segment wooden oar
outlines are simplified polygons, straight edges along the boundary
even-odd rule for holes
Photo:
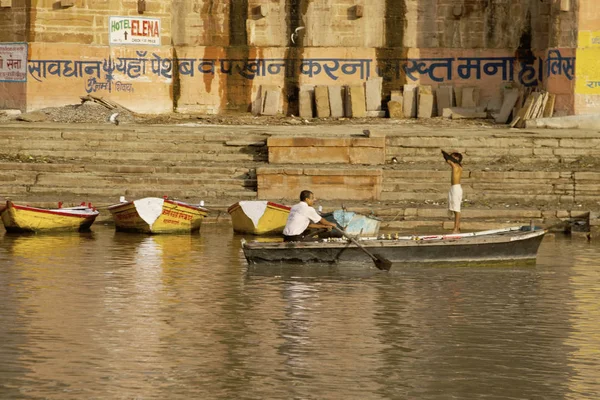
[[[348,233],[341,229],[336,226],[332,227],[341,233],[348,239],[367,254],[372,260],[377,268],[381,270],[389,271],[391,267],[392,262],[383,257],[379,255],[375,255],[370,252],[355,239],[351,237]]]

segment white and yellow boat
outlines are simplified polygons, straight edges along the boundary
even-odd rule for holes
[[[118,204],[109,206],[108,209],[111,213],[115,222],[116,231],[145,233],[150,234],[177,233],[189,233],[199,231],[202,221],[208,214],[208,210],[202,207],[166,198],[149,197],[132,201],[124,201]]]
[[[87,231],[100,213],[89,204],[75,207],[62,208],[62,203],[59,203],[59,207],[55,209],[39,208],[26,205],[18,205],[9,200],[6,204],[0,206],[0,216],[7,232],[49,232],[72,231]]]
[[[291,207],[267,201],[240,201],[229,207],[227,211],[231,216],[234,232],[258,235],[274,235],[282,233],[287,221]]]

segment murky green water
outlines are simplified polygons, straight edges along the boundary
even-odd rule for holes
[[[600,245],[579,240],[545,238],[536,267],[515,268],[396,268],[389,274],[374,269],[333,267],[305,268],[260,267],[249,271],[240,251],[239,240],[227,227],[205,225],[200,236],[144,236],[117,234],[107,227],[95,226],[92,235],[12,236],[0,234],[0,399],[486,399],[596,399],[600,390]]]

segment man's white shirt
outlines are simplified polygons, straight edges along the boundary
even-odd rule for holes
[[[306,202],[302,201],[291,208],[283,234],[287,236],[293,236],[302,234],[307,228],[310,223],[318,223],[322,218],[313,207],[310,207]]]

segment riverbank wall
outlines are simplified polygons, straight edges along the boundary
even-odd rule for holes
[[[462,152],[464,156],[462,229],[471,230],[533,222],[542,226],[555,225],[595,235],[600,207],[600,173],[597,168],[600,157],[600,132],[584,130],[518,130],[474,126],[437,129],[433,126],[413,124],[347,125],[275,125],[267,126],[215,125],[78,125],[9,123],[0,126],[0,198],[37,206],[54,206],[61,200],[65,205],[91,202],[101,210],[100,223],[112,223],[106,207],[117,202],[120,196],[132,199],[150,196],[167,196],[192,203],[204,202],[211,212],[207,222],[230,223],[226,208],[239,200],[265,199],[292,205],[301,189],[313,189],[325,211],[343,207],[382,218],[382,228],[402,232],[425,230],[440,231],[451,228],[452,222],[447,216],[446,199],[449,182],[449,169],[440,154],[440,149]],[[284,153],[276,154],[276,148],[284,149]]]

